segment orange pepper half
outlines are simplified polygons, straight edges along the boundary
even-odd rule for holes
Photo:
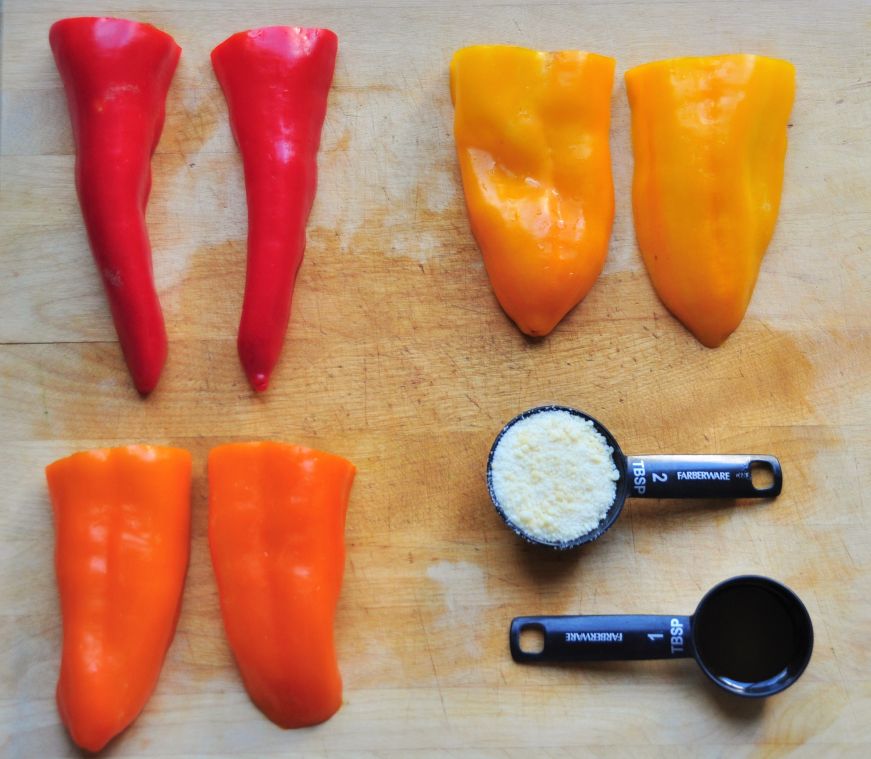
[[[219,446],[210,452],[208,464],[209,488],[209,542],[226,633],[247,690],[253,701],[271,720],[286,729],[307,726],[326,721],[341,707],[342,685],[336,659],[333,624],[344,568],[344,528],[348,499],[355,472],[353,464],[339,457],[299,446],[273,442],[254,442]]]
[[[155,688],[166,652],[174,635],[189,556],[191,456],[185,449],[141,445],[80,452],[50,464],[45,470],[53,508],[56,537],[55,560],[63,627],[62,661],[56,696],[60,715],[74,742],[86,751],[99,751],[137,717]]]
[[[749,304],[763,257],[774,230],[780,202],[787,142],[787,127],[795,90],[795,70],[790,62],[753,55],[731,55],[673,59],[644,64],[626,72],[625,77],[632,114],[634,158],[633,205],[636,234],[641,252],[655,289],[666,307],[707,347],[717,347],[738,327]]]
[[[503,309],[524,333],[534,337],[548,334],[570,310],[585,297],[604,267],[615,209],[609,147],[610,103],[615,63],[614,59],[580,51],[542,52],[514,46],[482,45],[457,50],[451,62],[451,92],[455,110],[455,139],[469,219],[495,293]]]

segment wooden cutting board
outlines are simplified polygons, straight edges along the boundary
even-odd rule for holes
[[[52,562],[53,532],[43,476],[44,465],[79,448],[157,441],[188,447],[195,456],[192,555],[179,627],[154,697],[134,726],[105,753],[120,756],[424,756],[442,749],[496,757],[615,755],[772,755],[803,745],[802,756],[868,755],[871,738],[871,499],[866,488],[871,430],[869,327],[871,196],[871,6],[866,2],[583,2],[327,0],[106,0],[102,3],[6,0],[2,20],[2,138],[0,142],[0,484],[0,752],[13,757],[74,756],[54,708],[60,629]],[[453,148],[447,74],[450,53],[462,45],[483,42],[517,43],[545,49],[582,48],[616,56],[612,141],[617,213],[607,267],[590,295],[546,340],[527,341],[499,310],[467,224]],[[632,165],[623,70],[654,58],[729,51],[757,52],[791,59],[799,71],[781,214],[746,320],[720,349],[706,350],[667,313],[654,294],[635,245],[629,199]],[[317,728],[285,733],[260,716],[241,687],[223,633],[206,541],[205,454],[217,442],[261,438],[296,441],[345,455],[359,466],[347,525],[348,560],[336,627],[346,700],[336,718]],[[169,96],[167,124],[156,155],[149,218],[156,274],[172,344],[159,390],[143,402],[131,387],[86,242],[74,192],[70,126],[46,36],[53,20],[97,11],[152,22],[172,34],[185,50]],[[251,395],[237,360],[234,343],[244,277],[246,219],[241,167],[207,54],[231,32],[267,24],[327,25],[339,34],[340,51],[320,156],[320,184],[283,359],[266,396]],[[495,432],[516,412],[546,400],[578,406],[606,422],[627,452],[758,452],[781,457],[786,487],[775,503],[634,502],[604,539],[570,555],[534,550],[511,536],[488,503],[484,461]],[[541,613],[690,612],[708,586],[742,571],[768,574],[788,584],[806,601],[815,623],[816,647],[807,673],[795,687],[763,704],[723,695],[689,661],[551,668],[515,666],[508,655],[507,628],[512,615]]]

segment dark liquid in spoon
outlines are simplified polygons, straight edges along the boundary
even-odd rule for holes
[[[745,684],[759,683],[779,675],[792,662],[796,660],[800,634],[797,630],[797,622],[779,595],[764,587],[750,583],[726,587],[709,598],[696,615],[694,635],[698,656],[714,676]]]

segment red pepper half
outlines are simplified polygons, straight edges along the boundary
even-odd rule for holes
[[[337,35],[326,29],[291,27],[269,27],[236,33],[211,51],[213,66],[227,101],[232,129],[243,158],[249,221],[246,285],[238,339],[240,360],[254,390],[263,391],[278,360],[289,321],[293,288],[305,247],[305,228],[316,191],[317,169],[316,159],[337,50]]]
[[[93,254],[104,283],[121,347],[137,390],[145,395],[156,386],[167,355],[167,339],[163,318],[153,279],[151,252],[145,221],[145,211],[151,186],[151,158],[164,124],[166,94],[182,51],[173,38],[151,25],[115,18],[68,18],[54,23],[48,37],[66,91],[76,148],[76,187]]]

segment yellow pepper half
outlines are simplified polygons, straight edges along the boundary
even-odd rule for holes
[[[463,48],[454,54],[451,65],[451,92],[455,110],[455,139],[470,222],[496,296],[505,311],[523,332],[532,336],[547,335],[588,292],[604,266],[615,208],[609,149],[610,103],[615,63],[614,59],[581,51],[543,52],[513,46],[485,45]]]
[[[635,164],[633,190],[634,221],[639,247],[657,293],[668,309],[707,347],[718,347],[740,324],[750,300],[764,253],[773,233],[780,202],[787,138],[787,125],[795,90],[795,69],[790,62],[752,55],[739,54],[714,57],[680,58],[645,64],[627,71],[625,77],[632,114],[632,133]]]

